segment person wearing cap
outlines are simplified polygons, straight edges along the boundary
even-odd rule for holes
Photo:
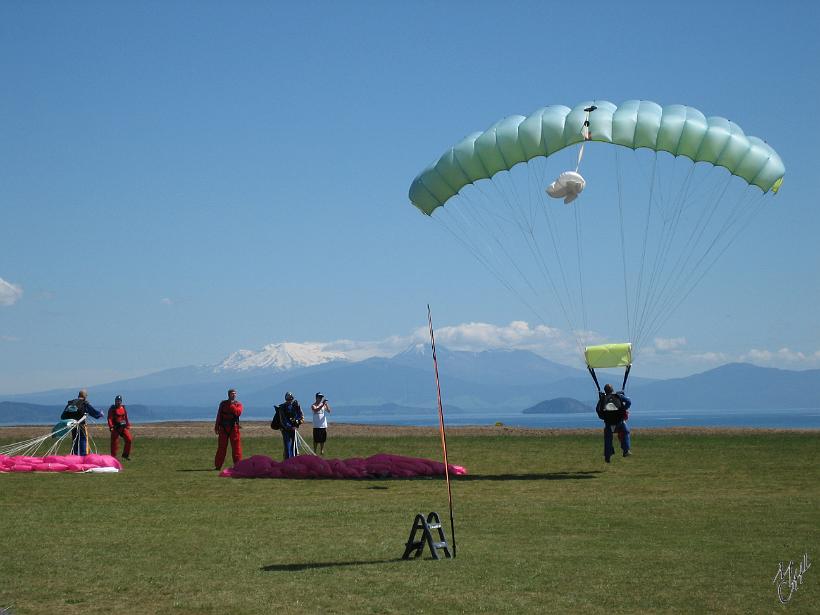
[[[614,454],[613,433],[618,435],[623,457],[631,456],[631,446],[630,431],[626,423],[629,415],[628,411],[631,406],[631,400],[621,391],[615,392],[611,384],[606,384],[603,392],[599,394],[599,400],[596,406],[596,412],[599,418],[604,421],[604,457],[606,463],[610,463],[610,458]]]
[[[87,390],[80,390],[76,399],[68,401],[64,410],[61,415],[61,420],[72,419],[79,422],[71,429],[72,440],[71,454],[84,456],[91,453],[87,423],[87,414],[97,419],[102,418],[102,413],[95,409],[87,400]]]
[[[327,414],[332,412],[327,400],[322,393],[316,393],[316,401],[311,407],[313,415],[313,439],[314,449],[318,454],[323,456],[325,443],[327,438]]]
[[[130,460],[130,456],[133,438],[130,429],[131,425],[128,417],[126,408],[122,403],[122,396],[116,395],[113,406],[109,406],[107,421],[111,436],[110,445],[111,456],[116,457],[118,452],[119,438],[122,437],[124,441],[123,459]]]
[[[278,423],[278,428],[281,432],[283,440],[283,460],[297,456],[296,431],[305,419],[298,401],[294,397],[292,393],[286,392],[284,403],[277,406],[273,424]]]
[[[230,441],[231,445],[233,463],[235,464],[242,459],[242,449],[239,419],[243,409],[242,403],[236,400],[237,393],[235,389],[228,389],[228,399],[222,401],[219,405],[213,432],[218,435],[218,447],[214,461],[215,470],[220,470],[226,457],[228,441]]]

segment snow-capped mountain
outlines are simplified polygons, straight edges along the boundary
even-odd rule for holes
[[[260,351],[246,350],[239,350],[231,354],[213,369],[215,373],[224,372],[242,372],[260,369],[265,369],[273,371],[287,371],[295,368],[308,367],[336,361],[348,361],[349,357],[342,352],[324,350],[324,344],[310,342],[300,343],[283,342],[264,346]]]

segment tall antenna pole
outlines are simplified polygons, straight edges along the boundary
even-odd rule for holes
[[[456,544],[454,520],[452,495],[447,454],[446,437],[444,421],[443,407],[442,403],[439,376],[433,327],[430,307],[428,303],[428,319],[431,342],[436,384],[439,419],[440,434],[441,438],[447,488],[453,553],[453,557],[456,558]]]

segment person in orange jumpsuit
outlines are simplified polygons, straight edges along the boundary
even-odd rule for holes
[[[236,400],[236,390],[230,389],[228,393],[228,398],[220,403],[216,417],[214,431],[218,436],[218,447],[215,457],[214,464],[215,470],[220,470],[224,462],[227,450],[228,440],[231,444],[232,457],[234,464],[242,459],[242,451],[239,418],[243,410],[243,404]]]
[[[111,456],[116,457],[118,452],[119,438],[122,437],[124,441],[123,459],[130,460],[130,456],[133,438],[130,429],[131,425],[128,417],[126,408],[122,403],[122,397],[117,394],[114,405],[110,406],[108,412],[107,421],[111,436],[110,446]]]

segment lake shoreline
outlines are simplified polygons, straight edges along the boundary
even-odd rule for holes
[[[455,437],[462,436],[546,436],[553,437],[599,433],[601,428],[551,428],[484,425],[462,426],[446,427],[448,435]],[[422,426],[360,424],[351,423],[331,423],[329,427],[329,437],[407,437],[438,436],[438,427]],[[700,434],[739,435],[797,433],[820,433],[819,429],[805,428],[779,428],[681,426],[677,427],[633,427],[633,431],[643,434],[660,435]],[[213,423],[204,421],[168,421],[168,422],[134,423],[132,430],[135,437],[174,438],[214,437]],[[41,425],[0,426],[0,438],[18,438],[35,437],[49,431],[50,427]],[[262,437],[274,435],[267,421],[247,421],[242,423],[243,437]],[[90,425],[91,436],[95,438],[106,437],[108,430],[104,424]],[[307,421],[300,431],[304,437],[310,439],[312,425]]]

